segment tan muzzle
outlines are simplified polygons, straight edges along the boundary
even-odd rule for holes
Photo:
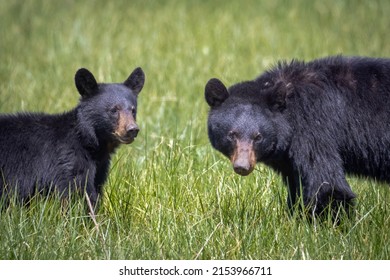
[[[248,175],[253,171],[256,164],[256,156],[255,152],[253,148],[253,143],[252,141],[248,142],[246,141],[237,141],[235,149],[230,159],[233,165],[234,171],[238,174],[243,176],[247,176]]]

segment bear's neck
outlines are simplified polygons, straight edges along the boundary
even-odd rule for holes
[[[88,148],[92,157],[93,157],[95,161],[105,161],[110,160],[111,156],[115,151],[118,148],[119,144],[113,142],[108,140],[100,139],[99,138],[98,145],[90,146]]]

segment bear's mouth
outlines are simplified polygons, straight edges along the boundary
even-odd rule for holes
[[[129,144],[133,142],[137,136],[139,131],[139,129],[137,125],[135,124],[131,125],[127,126],[129,127],[123,128],[117,129],[117,130],[113,132],[113,134],[116,139],[119,143],[125,144]]]
[[[123,136],[116,135],[116,139],[122,144],[128,144],[132,143],[135,139],[135,137]]]
[[[122,144],[130,144],[134,141],[136,136],[129,136],[125,135],[125,136],[120,135],[117,133],[113,133],[114,136],[117,141]]]
[[[130,137],[120,137],[118,138],[117,138],[120,143],[124,144],[128,144],[132,143],[135,139],[136,138]]]

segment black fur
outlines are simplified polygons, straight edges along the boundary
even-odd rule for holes
[[[213,147],[232,159],[236,172],[246,176],[253,168],[252,161],[246,159],[245,148],[254,150],[256,162],[263,162],[281,174],[289,190],[288,205],[291,210],[302,193],[304,205],[315,213],[321,213],[330,203],[334,206],[341,205],[348,207],[356,197],[345,178],[346,173],[368,176],[390,184],[390,59],[380,58],[346,57],[338,56],[320,59],[306,63],[295,60],[289,63],[283,62],[255,79],[234,85],[228,89],[217,79],[211,79],[206,86],[205,93],[206,100],[211,108],[208,120],[208,128],[209,138]],[[237,150],[238,143],[244,148]]]
[[[132,143],[138,132],[138,128],[135,123],[135,116],[137,104],[137,97],[144,84],[144,75],[141,68],[137,68],[124,83],[110,84],[103,84],[97,83],[93,75],[86,69],[79,69],[75,76],[75,84],[81,96],[81,100],[76,108],[63,114],[51,115],[40,113],[23,113],[0,116],[0,196],[7,200],[10,194],[15,194],[20,201],[27,202],[36,193],[48,194],[52,191],[58,191],[65,199],[70,191],[86,191],[93,207],[96,207],[100,195],[108,174],[110,159],[111,155],[120,143]]]

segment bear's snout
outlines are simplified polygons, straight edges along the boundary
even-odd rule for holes
[[[127,138],[131,138],[133,139],[137,137],[139,131],[139,127],[134,123],[135,124],[130,124],[127,128],[126,132],[126,136]]]
[[[135,122],[134,118],[131,113],[126,111],[122,111],[119,115],[118,123],[114,133],[118,141],[124,144],[128,144],[132,143],[137,136],[139,131],[139,127],[138,126]]]
[[[252,143],[244,142],[237,141],[237,143],[233,154],[231,158],[231,163],[232,161],[234,171],[238,174],[242,176],[246,176],[248,175],[253,171],[256,164],[256,158]]]
[[[250,174],[252,172],[253,168],[249,163],[248,161],[244,160],[240,160],[233,163],[233,165],[234,171],[238,174],[242,176],[246,176]]]

